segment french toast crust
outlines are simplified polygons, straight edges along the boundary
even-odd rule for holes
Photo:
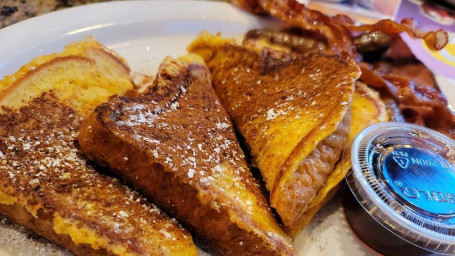
[[[134,89],[129,77],[130,69],[114,54],[105,48],[86,47],[77,50],[77,54],[54,54],[50,56],[42,56],[43,60],[37,58],[30,63],[24,66],[16,73],[5,77],[0,83],[0,105],[13,109],[17,109],[26,104],[35,97],[39,97],[42,92],[51,91],[60,98],[64,104],[71,107],[75,106],[77,114],[85,116],[90,112],[99,104],[107,100],[106,93],[110,91],[117,92],[123,94],[128,90]],[[32,65],[33,61],[37,63]]]
[[[70,60],[76,60],[89,63],[94,63],[93,61],[85,57],[72,55],[72,56],[57,57],[48,62],[45,63],[29,71],[26,75],[21,77],[13,82],[12,84],[8,86],[2,91],[0,91],[0,105],[4,98],[9,96],[10,95],[12,91],[17,90],[17,87],[19,87],[23,81],[27,80],[30,76],[32,76],[37,73],[39,73],[44,69],[48,67],[53,65],[58,62],[64,62]]]
[[[305,214],[309,206],[332,172],[343,151],[347,141],[351,119],[351,112],[349,109],[335,131],[320,142],[311,153],[300,162],[297,168],[293,173],[293,181],[280,179],[280,183],[276,184],[270,195],[271,206],[280,211],[278,212],[285,226],[286,232],[293,238],[307,223],[305,220]],[[303,200],[306,198],[311,198],[311,201]],[[305,184],[305,186],[296,186],[299,184]],[[291,198],[288,200],[282,200],[287,197]]]
[[[379,122],[385,122],[389,119],[385,105],[381,100],[378,93],[369,88],[366,84],[357,81],[351,108],[351,123],[349,133],[347,138],[348,144],[352,142],[356,135],[369,125]],[[308,224],[319,209],[321,209],[324,204],[334,196],[340,186],[340,183],[351,168],[351,164],[350,161],[343,161],[340,159],[336,164],[334,170],[327,179],[322,188],[318,191],[317,195],[310,203],[308,209],[302,219],[302,225]],[[343,154],[343,159],[350,159],[350,153],[345,151]]]
[[[131,71],[129,67],[126,63],[126,62],[123,58],[123,57],[110,50],[107,48],[102,48],[102,49],[94,47],[93,47],[85,49],[87,52],[94,51],[101,51],[108,56],[115,62],[123,69],[125,73],[129,74]],[[96,58],[95,61],[96,63]]]
[[[110,253],[103,249],[93,250],[90,245],[86,244],[80,244],[76,246],[69,235],[59,235],[51,228],[49,228],[53,226],[52,220],[52,216],[49,216],[49,214],[44,214],[43,211],[40,211],[36,219],[26,208],[19,204],[15,203],[11,205],[0,204],[0,212],[5,215],[17,223],[27,227],[31,229],[39,235],[45,237],[49,240],[61,246],[64,245],[71,251],[78,255],[109,256],[114,256],[115,254]]]
[[[292,244],[273,218],[265,200],[247,167],[240,148],[237,144],[230,122],[212,90],[208,71],[204,65],[166,59],[160,68],[155,85],[136,98],[114,97],[111,101],[96,108],[95,112],[84,123],[79,139],[82,148],[88,157],[98,163],[109,168],[154,200],[167,211],[187,225],[217,252],[222,255],[295,255]],[[239,197],[251,198],[252,210],[258,215],[252,215]],[[223,179],[230,179],[232,172],[239,177],[227,183]],[[231,188],[233,183],[237,184],[238,188]]]
[[[116,180],[99,174],[82,160],[75,141],[81,120],[72,109],[63,105],[51,94],[43,94],[43,96],[35,99],[17,112],[13,111],[0,115],[0,150],[2,156],[0,160],[0,175],[2,182],[0,188],[0,212],[31,228],[40,234],[80,255],[144,255],[156,253],[166,255],[183,251],[196,256],[196,248],[192,243],[190,234],[185,232],[176,222],[170,219],[157,208],[150,204]],[[6,200],[1,195],[5,195],[15,200]],[[81,238],[77,233],[87,236]]]
[[[259,139],[265,133],[253,125],[261,112],[268,107],[267,104],[276,104],[271,99],[277,98],[273,94],[265,95],[261,95],[264,99],[249,104],[247,109],[243,109],[234,103],[233,97],[244,97],[234,93],[242,92],[245,98],[253,97],[254,93],[253,86],[241,88],[239,86],[230,88],[227,84],[225,75],[229,72],[234,78],[234,82],[238,85],[240,81],[238,73],[243,72],[242,75],[247,72],[252,84],[256,81],[258,81],[258,91],[263,83],[259,83],[263,79],[270,79],[270,76],[274,76],[274,72],[284,68],[294,62],[301,62],[307,58],[309,62],[313,56],[317,58],[320,56],[336,61],[347,68],[351,65],[353,61],[347,58],[341,56],[318,53],[311,53],[295,57],[286,56],[286,54],[280,54],[278,60],[274,51],[266,48],[257,52],[238,45],[225,43],[212,48],[209,42],[203,42],[199,46],[197,38],[194,43],[190,46],[190,52],[199,53],[201,50],[204,58],[212,73],[214,88],[218,97],[219,97],[231,117],[233,122],[238,128],[241,134],[245,139],[248,148],[252,149],[251,153],[254,161],[260,158],[270,158],[264,152],[270,146]],[[268,190],[273,190],[273,186],[276,182],[278,176],[282,177],[285,165],[289,166],[291,163],[286,159],[295,159],[290,156],[282,159],[280,164],[277,165],[278,172],[269,174],[268,168],[261,170]],[[317,127],[320,126],[324,128],[319,131],[320,137],[325,137],[334,132],[342,118],[334,121],[328,117],[324,116],[313,126]],[[336,100],[340,102],[350,102],[353,91],[353,86],[345,88],[341,88],[340,92],[341,98]],[[350,105],[343,105],[331,107],[343,116]],[[218,55],[222,56],[223,53],[231,53],[231,59],[224,58],[221,63],[216,63]],[[349,67],[353,73],[358,72],[358,68]],[[252,70],[258,70],[258,77],[253,74]],[[313,148],[317,146],[317,142],[311,142]],[[333,124],[322,126],[324,122]],[[294,150],[291,150],[290,154],[296,154]],[[203,52],[207,49],[212,49],[208,52]],[[306,155],[312,150],[307,150]],[[281,93],[284,91],[278,90],[277,92]],[[256,144],[253,148],[251,143]]]
[[[349,125],[340,125],[345,117],[351,103],[354,90],[354,83],[360,75],[360,70],[357,64],[348,57],[319,52],[313,52],[297,55],[266,47],[258,48],[247,45],[238,45],[234,42],[205,32],[190,44],[188,51],[203,56],[212,74],[212,82],[216,92],[250,150],[253,160],[260,170],[270,194],[271,206],[276,209],[288,231],[300,228],[299,221],[304,215],[292,216],[298,209],[287,207],[295,204],[294,199],[306,208],[324,182],[323,178],[328,176],[327,172],[340,155],[346,135],[330,137],[338,129],[345,131]],[[297,181],[295,177],[302,173],[299,164],[319,146],[325,145],[322,141],[329,138],[326,142],[338,150],[331,151],[330,162],[321,174],[308,175],[304,180]],[[300,196],[293,198],[285,195],[290,193]],[[315,187],[311,186],[315,179]],[[289,188],[295,190],[289,192]],[[284,203],[284,199],[290,202]],[[295,184],[291,185],[294,179]]]
[[[76,141],[82,119],[89,115],[97,105],[116,93],[122,95],[133,88],[129,74],[130,70],[121,57],[110,51],[94,39],[68,44],[63,52],[37,57],[22,67],[14,74],[6,76],[0,83],[0,213],[30,228],[52,241],[80,255],[197,255],[197,249],[192,240],[190,233],[148,201],[124,185],[117,179],[99,173],[85,161]]]
[[[244,230],[231,220],[226,207],[220,207],[216,210],[206,204],[202,203],[195,188],[180,180],[171,170],[167,170],[161,165],[150,160],[147,154],[126,143],[112,132],[105,126],[100,124],[100,116],[96,117],[97,122],[92,115],[86,122],[86,126],[92,127],[90,137],[100,138],[103,143],[86,141],[81,143],[91,143],[95,145],[85,152],[89,155],[95,155],[89,151],[97,151],[96,158],[91,159],[103,166],[110,168],[114,173],[146,195],[154,199],[155,203],[164,209],[171,215],[175,217],[190,230],[196,234],[216,252],[221,255],[281,255],[280,251],[289,250],[287,245],[278,239],[274,241],[276,248],[264,247],[264,242],[256,234],[244,235]],[[240,247],[247,251],[239,250],[238,243],[243,243]],[[150,180],[154,182],[155,186],[150,186]],[[255,226],[253,222],[244,224]],[[127,162],[120,159],[129,158]],[[236,211],[230,207],[229,211]],[[128,173],[122,170],[130,170]],[[80,136],[86,138],[85,134]]]

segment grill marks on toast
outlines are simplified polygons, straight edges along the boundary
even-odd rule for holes
[[[171,214],[175,216],[197,233],[218,252],[224,255],[295,255],[291,243],[274,219],[258,186],[248,169],[226,113],[212,89],[210,74],[200,58],[190,55],[178,60],[166,59],[161,66],[154,85],[137,98],[116,97],[96,109],[95,113],[87,119],[79,137],[81,146],[88,157],[109,168],[150,197]]]

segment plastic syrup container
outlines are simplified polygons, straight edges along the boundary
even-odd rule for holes
[[[362,131],[353,142],[350,151],[350,158],[352,165],[352,169],[345,178],[350,189],[346,194],[344,200],[345,214],[348,222],[358,236],[367,244],[379,252],[388,255],[437,255],[444,254],[455,255],[455,142],[446,136],[430,129],[406,123],[390,122],[374,124]]]

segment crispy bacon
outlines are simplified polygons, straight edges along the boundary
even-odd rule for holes
[[[350,19],[343,16],[336,16],[332,18],[318,11],[308,9],[303,5],[294,0],[257,0],[259,4],[267,13],[285,22],[290,26],[299,28],[306,31],[316,32],[322,35],[327,41],[329,47],[337,53],[348,55],[356,58],[357,56],[355,51],[350,33],[345,26],[337,22],[339,19],[343,18],[344,22],[349,23]]]
[[[382,74],[379,70],[375,70],[369,63],[359,63],[362,73],[361,80],[366,83],[382,92],[384,97],[388,103],[390,113],[396,113],[392,116],[392,120],[396,120],[395,116],[400,117],[395,121],[404,121],[421,125],[431,128],[447,135],[455,139],[455,115],[448,105],[447,99],[443,93],[435,86],[421,79],[409,77],[403,74],[399,75],[389,74]]]
[[[440,91],[432,87],[420,84],[401,76],[384,75],[382,78],[386,81],[386,86],[387,90],[391,96],[395,98],[395,100],[401,104],[410,105],[416,105],[434,107],[444,107],[448,105],[447,99]]]
[[[378,88],[383,88],[387,86],[386,82],[378,72],[374,70],[373,69],[372,65],[364,62],[359,62],[361,63],[358,63],[360,68],[361,68],[362,73],[360,79],[361,80],[370,86]]]
[[[398,34],[402,32],[405,32],[414,38],[418,38],[423,39],[428,47],[433,50],[440,50],[444,48],[447,44],[449,40],[449,37],[447,32],[441,29],[436,31],[424,32],[417,27],[414,20],[410,18],[406,18],[401,21],[401,23],[398,23],[389,19],[381,20],[374,24],[356,26],[352,24],[346,23],[344,24],[349,30],[354,31],[381,31],[387,34],[391,35]]]
[[[358,56],[354,48],[350,31],[358,31],[362,32],[369,31],[382,31],[390,35],[395,35],[404,32],[415,38],[423,38],[430,49],[439,50],[443,48],[447,45],[449,38],[447,32],[441,30],[428,32],[424,32],[417,28],[413,19],[404,19],[399,23],[388,19],[378,21],[376,24],[356,26],[352,20],[347,16],[341,15],[330,17],[318,11],[308,9],[302,4],[294,0],[229,0],[234,4],[239,6],[251,12],[256,13],[264,11],[269,14],[285,22],[290,26],[300,28],[307,31],[317,32],[326,38],[328,44],[335,52],[348,55],[355,58]]]
[[[249,12],[256,14],[266,14],[266,13],[259,5],[257,0],[227,0],[231,3]]]
[[[379,32],[396,39],[399,33],[404,32],[415,38],[423,39],[430,49],[439,50],[446,46],[449,38],[447,32],[442,30],[426,32],[421,31],[416,25],[413,19],[403,19],[400,23],[390,20],[381,20],[374,24],[364,25],[356,25],[348,16],[342,15],[330,17],[318,11],[311,10],[294,0],[231,0],[229,1],[253,13],[267,13],[287,23],[290,27],[299,28],[305,31],[309,31],[324,38],[327,44],[327,48],[338,54],[348,55],[357,60],[362,72],[360,80],[384,93],[392,108],[396,107],[406,121],[427,126],[455,138],[455,115],[448,105],[446,98],[438,88],[431,84],[426,84],[415,77],[411,77],[404,74],[396,74],[384,72],[370,64],[362,61],[362,56],[357,51],[352,33],[365,32]],[[404,52],[412,56],[408,48],[406,52],[399,49],[400,54]]]

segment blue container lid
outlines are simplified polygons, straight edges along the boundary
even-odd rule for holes
[[[367,128],[356,137],[351,148],[352,171],[346,177],[347,182],[355,197],[363,207],[374,219],[399,237],[423,249],[433,252],[445,254],[455,254],[455,141],[433,130],[408,123],[387,122],[375,124]]]

